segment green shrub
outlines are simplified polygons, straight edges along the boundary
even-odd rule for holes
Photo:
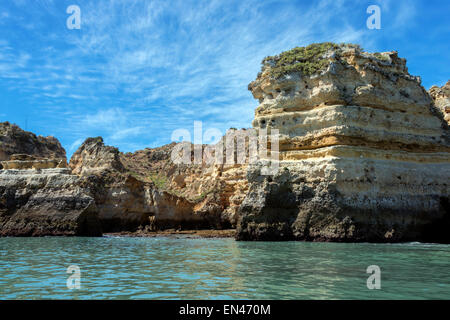
[[[361,49],[358,45],[348,44],[337,44],[329,42],[323,43],[314,43],[305,47],[297,47],[282,53],[276,56],[270,56],[265,58],[262,62],[262,64],[270,68],[270,75],[276,78],[279,78],[284,75],[296,72],[299,72],[303,75],[309,76],[324,70],[329,64],[329,60],[324,58],[324,54],[331,50],[335,51],[337,55],[345,47],[351,47],[361,51]]]
[[[389,57],[380,53],[377,52],[373,54],[377,59],[385,61],[389,61],[390,59]]]

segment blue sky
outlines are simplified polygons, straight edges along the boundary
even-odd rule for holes
[[[443,85],[450,77],[450,1],[356,1],[334,0],[312,1],[277,0],[144,0],[5,0],[0,2],[0,121],[9,121],[37,134],[54,136],[59,139],[70,156],[86,137],[103,136],[107,144],[113,145],[126,152],[170,143],[173,130],[184,128],[192,131],[194,121],[202,121],[204,129],[217,128],[224,132],[231,127],[250,127],[257,102],[246,87],[256,76],[263,58],[297,46],[326,41],[359,43],[366,51],[399,51],[399,55],[406,58],[410,73],[422,77],[423,85],[428,89],[432,84]],[[367,7],[373,4],[381,6],[381,30],[370,30],[366,27]],[[66,26],[68,5],[78,5],[81,10],[81,30],[69,30]]]

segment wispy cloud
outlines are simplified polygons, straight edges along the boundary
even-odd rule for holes
[[[78,146],[84,139],[81,137],[94,136],[96,132],[102,132],[107,143],[122,145],[131,141],[137,137],[142,139],[141,135],[145,134],[145,127],[140,125],[135,125],[137,117],[134,115],[120,108],[99,109],[96,113],[89,114],[82,116],[72,116],[73,121],[69,127],[72,129],[75,127],[80,129],[72,131],[73,135],[80,137],[72,144],[71,149],[73,149],[73,146],[78,143]]]
[[[81,144],[82,144],[84,140],[83,138],[80,138],[76,140],[71,144],[70,145],[68,149],[68,151],[72,153],[76,151]]]

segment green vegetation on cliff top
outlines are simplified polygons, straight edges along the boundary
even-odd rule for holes
[[[299,72],[303,75],[309,76],[324,70],[329,64],[329,60],[324,57],[325,54],[330,51],[334,51],[337,53],[341,52],[343,48],[353,48],[358,50],[362,50],[358,45],[350,44],[339,44],[328,42],[322,43],[314,43],[304,47],[297,47],[282,53],[276,56],[270,56],[265,58],[262,62],[263,65],[270,66],[270,75],[277,78],[290,73]]]

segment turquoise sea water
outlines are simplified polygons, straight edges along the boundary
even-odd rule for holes
[[[450,245],[410,243],[404,244],[360,244],[281,242],[237,242],[230,239],[148,238],[104,237],[100,238],[0,238],[0,299],[450,299]],[[381,270],[381,290],[368,290],[366,283],[368,276],[366,270],[369,265],[378,265]],[[81,269],[80,289],[68,289],[66,283],[70,274],[65,272],[70,265],[76,265]]]

